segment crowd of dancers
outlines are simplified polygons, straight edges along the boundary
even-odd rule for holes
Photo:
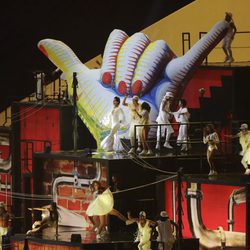
[[[173,93],[167,91],[161,102],[158,115],[156,119],[157,126],[155,150],[161,150],[161,141],[164,137],[164,142],[163,147],[170,149],[174,148],[170,143],[170,139],[174,131],[172,124],[169,122],[174,118],[179,125],[178,134],[176,144],[180,149],[181,151],[186,152],[192,147],[189,141],[188,133],[190,114],[187,107],[187,103],[185,99],[180,99],[179,103],[179,107],[177,111],[171,111],[171,104],[173,100]],[[153,155],[153,151],[148,141],[148,136],[150,128],[149,124],[155,124],[150,122],[150,113],[151,107],[147,102],[139,103],[139,96],[134,96],[129,104],[127,101],[127,94],[122,102],[123,106],[128,107],[130,116],[129,136],[131,148],[128,150],[128,154],[138,153],[140,156]],[[128,129],[123,109],[120,106],[120,98],[116,96],[113,101],[113,108],[108,117],[108,125],[111,129],[107,137],[105,137],[101,144],[102,149],[108,151],[120,151],[124,150],[124,146],[119,138],[118,131],[124,129],[124,130]],[[207,145],[207,161],[210,169],[209,176],[218,175],[214,163],[214,156],[218,150],[218,147],[220,143],[219,135],[212,124],[207,124],[204,129],[203,134],[203,143]],[[241,162],[245,169],[246,169],[245,174],[250,174],[250,169],[248,169],[248,165],[250,165],[250,134],[247,124],[242,124],[240,128],[240,132],[233,136],[231,135],[225,135],[225,137],[238,138],[242,147],[241,155],[243,156]],[[138,147],[135,146],[136,138]]]
[[[180,123],[177,141],[177,145],[181,145],[181,151],[188,151],[188,126],[190,115],[188,111],[186,100],[182,99],[179,102],[179,109],[175,112],[171,112],[171,105],[174,95],[170,92],[166,92],[160,105],[159,113],[155,122],[160,126],[157,126],[157,140],[155,149],[160,151],[161,145],[161,137],[165,137],[165,141],[163,145],[165,148],[172,149],[172,147],[169,142],[171,136],[174,132],[173,128],[170,122],[174,116],[176,122]],[[148,125],[153,124],[150,120],[150,113],[151,107],[147,102],[139,103],[139,96],[133,96],[132,100],[129,104],[127,101],[127,94],[122,102],[122,106],[128,107],[130,116],[129,124],[129,136],[131,147],[128,153],[132,154],[136,152],[140,155],[152,155],[153,152],[148,142],[148,136],[150,128]],[[101,149],[108,151],[120,151],[124,149],[118,135],[118,131],[127,129],[127,123],[125,119],[125,115],[123,110],[120,106],[120,98],[116,96],[113,101],[113,108],[106,119],[108,122],[104,122],[105,126],[110,128],[110,132],[101,143]],[[135,149],[135,139],[138,138],[138,147]]]
[[[88,217],[93,225],[93,229],[96,233],[96,239],[97,241],[105,239],[109,233],[108,229],[107,216],[112,215],[117,217],[124,222],[127,226],[136,222],[138,228],[134,240],[134,242],[138,243],[138,249],[143,250],[151,250],[151,240],[157,241],[158,250],[168,250],[172,249],[177,234],[178,226],[175,222],[171,220],[165,211],[161,211],[159,215],[159,219],[154,221],[148,219],[145,211],[141,211],[137,217],[133,217],[131,213],[127,211],[127,217],[126,217],[114,208],[114,200],[113,195],[109,188],[103,186],[99,181],[95,180],[90,185],[90,189],[92,193],[93,199],[90,203],[86,211]],[[36,235],[41,234],[44,229],[52,227],[58,236],[58,227],[61,218],[56,203],[52,202],[51,204],[40,208],[33,208],[32,210],[41,211],[41,221],[35,221],[31,229],[25,234],[30,235]],[[3,235],[7,233],[7,228]]]

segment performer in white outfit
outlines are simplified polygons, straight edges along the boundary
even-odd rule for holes
[[[231,44],[234,38],[235,34],[237,30],[233,20],[232,17],[232,13],[230,12],[226,12],[225,21],[227,21],[229,23],[229,27],[226,36],[224,38],[222,47],[225,54],[226,55],[225,62],[229,62],[230,63],[234,61],[232,54]]]
[[[112,110],[109,115],[108,120],[108,124],[104,124],[107,126],[112,128],[111,129],[110,133],[101,143],[101,148],[107,151],[119,151],[123,150],[123,146],[122,145],[119,137],[117,132],[125,123],[125,116],[123,111],[119,106],[120,102],[120,98],[116,96],[115,98],[114,96],[113,104],[114,106]]]
[[[208,145],[207,150],[207,159],[210,169],[209,176],[217,175],[217,171],[215,169],[213,159],[214,153],[218,150],[218,146],[217,146],[219,143],[220,142],[219,137],[212,124],[208,124],[205,128],[204,130],[203,139],[204,144],[206,144]]]
[[[157,221],[157,228],[156,228],[158,232],[157,242],[159,242],[158,245],[158,250],[171,250],[175,241],[175,238],[173,234],[172,225],[173,224],[177,230],[178,225],[174,222],[170,220],[166,212],[165,211],[161,211],[160,216],[160,220]]]
[[[139,97],[137,96],[133,96],[132,101],[133,102],[128,103],[126,102],[127,98],[128,95],[125,95],[125,97],[123,100],[122,105],[126,106],[129,108],[130,114],[130,124],[129,135],[131,146],[131,148],[129,152],[128,153],[130,154],[135,153],[135,144],[134,146],[135,138],[135,125],[139,125],[140,121],[140,119],[136,113],[136,110],[139,114],[141,111],[141,105],[139,102]],[[141,152],[141,141],[140,139],[138,129],[136,132],[136,136],[138,139],[138,147],[136,151],[139,152]]]
[[[239,154],[243,157],[242,158],[241,162],[245,169],[245,174],[249,175],[250,174],[250,170],[248,165],[250,165],[250,132],[248,129],[248,125],[244,123],[242,125],[241,123],[240,129],[241,131],[235,135],[225,135],[225,137],[235,138],[239,138],[239,141],[242,148],[242,150]]]
[[[139,240],[138,249],[141,250],[151,250],[151,243],[150,238],[151,240],[151,235],[152,227],[156,225],[156,223],[150,220],[146,219],[146,213],[143,211],[142,210],[139,214],[139,218],[132,218],[130,213],[128,213],[128,219],[133,222],[136,222],[138,226]]]
[[[181,145],[181,151],[187,151],[188,149],[188,126],[190,115],[190,114],[186,106],[187,104],[185,99],[181,99],[179,102],[179,109],[178,111],[173,113],[175,118],[176,122],[180,123],[179,127],[179,131],[177,139],[177,145]]]
[[[161,135],[162,136],[164,136],[166,131],[166,137],[165,142],[163,146],[167,148],[172,149],[172,147],[169,143],[169,138],[170,140],[171,135],[174,131],[170,123],[170,118],[171,120],[172,113],[170,109],[170,106],[174,96],[173,95],[171,92],[166,92],[165,96],[164,96],[159,109],[159,114],[156,120],[157,123],[160,124],[168,124],[164,126],[158,126],[157,131],[157,140],[156,149],[159,150],[160,148]]]
[[[120,212],[113,208],[114,204],[114,199],[112,193],[108,187],[105,191],[105,189],[101,184],[99,181],[93,181],[93,182],[90,187],[93,194],[93,200],[89,205],[86,211],[86,213],[88,216],[90,220],[97,229],[97,236],[96,234],[97,239],[101,239],[101,234],[105,228],[107,221],[107,215],[112,215],[116,216],[123,221],[128,225],[130,224],[129,220],[127,220],[125,216],[123,216]]]

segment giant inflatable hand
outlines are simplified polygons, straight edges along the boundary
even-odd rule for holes
[[[106,134],[101,123],[105,115],[109,112],[112,107],[112,101],[115,95],[124,96],[127,92],[131,98],[134,95],[139,95],[141,100],[149,103],[151,107],[151,120],[155,121],[161,101],[166,92],[169,91],[173,93],[175,98],[175,105],[181,96],[187,83],[193,75],[195,71],[209,53],[225,35],[228,28],[228,24],[225,20],[218,23],[182,57],[177,58],[168,46],[163,40],[158,40],[152,43],[144,33],[136,33],[130,37],[124,32],[120,30],[115,30],[110,34],[105,48],[102,65],[101,69],[89,69],[81,62],[70,48],[60,41],[49,39],[41,40],[38,44],[39,49],[59,68],[63,71],[67,78],[69,84],[72,82],[73,72],[76,72],[79,85],[78,90],[78,105],[79,115],[96,140],[99,147],[101,141]],[[72,96],[73,89],[70,86],[69,91]]]

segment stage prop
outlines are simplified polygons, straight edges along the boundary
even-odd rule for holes
[[[200,243],[200,249],[228,249],[246,249],[246,245],[249,245],[248,234],[248,220],[247,220],[249,212],[246,208],[249,201],[247,199],[247,189],[249,181],[247,176],[241,175],[225,174],[210,178],[204,175],[184,175],[183,180],[182,194],[183,200],[183,215],[182,219],[184,227],[183,232],[184,237],[191,237],[198,238]],[[176,199],[176,181],[167,181],[165,184],[165,208],[167,212],[173,219],[177,220],[175,213],[177,200]]]
[[[68,157],[62,157],[54,158],[55,155],[46,156],[41,158],[35,158],[34,161],[35,166],[33,171],[34,177],[34,193],[43,195],[47,194],[51,194],[51,198],[58,206],[59,219],[58,223],[59,227],[69,227],[84,230],[91,230],[92,226],[93,226],[85,213],[86,210],[93,197],[89,188],[89,184],[94,180],[98,180],[105,186],[107,185],[106,168],[105,166],[97,162],[93,163],[81,159],[80,157],[76,158],[73,153]],[[32,206],[39,207],[49,204],[44,202],[37,202]],[[87,154],[86,152],[82,151],[83,156]]]
[[[128,102],[135,95],[140,96],[141,101],[145,101],[149,103],[151,107],[151,120],[155,121],[161,101],[166,92],[169,91],[173,93],[175,98],[174,106],[176,106],[178,99],[182,96],[184,89],[198,67],[211,50],[216,46],[224,36],[228,28],[228,22],[222,21],[213,26],[212,30],[193,46],[184,56],[177,58],[168,46],[165,41],[161,40],[151,42],[145,34],[141,33],[137,33],[130,37],[124,32],[120,30],[114,30],[110,35],[106,45],[101,69],[89,69],[81,62],[70,48],[62,42],[57,40],[47,39],[41,40],[38,44],[39,49],[63,72],[69,84],[73,79],[73,73],[77,74],[78,84],[78,113],[81,118],[94,137],[99,148],[101,140],[108,134],[110,128],[104,126],[103,121],[105,117],[110,111],[114,95],[122,96],[129,94]],[[120,136],[126,136],[127,130],[120,131]],[[69,92],[72,97],[73,93],[71,83],[69,86]]]

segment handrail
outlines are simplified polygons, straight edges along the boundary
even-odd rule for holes
[[[177,146],[177,141],[178,140],[169,140],[169,141],[173,147],[174,152],[176,157],[178,158],[178,149],[182,144],[186,144],[199,147],[199,151],[197,152],[197,156],[200,161],[200,167],[202,170],[202,160],[206,157],[205,153],[205,149],[206,147],[203,141],[203,129],[206,125],[210,123],[214,124],[217,129],[215,130],[218,132],[220,139],[219,155],[227,157],[232,154],[233,148],[233,143],[229,137],[228,141],[227,139],[221,140],[222,136],[220,136],[221,134],[219,130],[225,127],[226,126],[221,126],[221,122],[202,121],[202,122],[177,123],[176,122],[168,124],[160,124],[134,125],[134,144],[136,149],[137,143],[137,139],[136,135],[138,134],[138,128],[143,127],[145,126],[155,130],[155,127],[171,126],[175,127],[181,125],[189,125],[189,130],[188,132],[193,129],[196,134],[196,136],[194,139],[189,132],[188,137],[188,141],[182,142],[178,141],[179,146]],[[156,136],[157,138],[156,131],[154,131],[154,134],[147,140],[151,143],[156,143],[157,141]],[[237,121],[232,121],[231,124],[231,129],[233,129],[232,124]],[[196,132],[195,130],[194,130],[196,125],[198,125]],[[162,142],[162,136],[160,138],[160,142]],[[238,121],[236,122],[240,123],[242,122]],[[161,132],[160,135],[162,135],[163,134]],[[190,139],[189,137],[190,135],[191,137]],[[244,123],[246,122],[245,120]]]

